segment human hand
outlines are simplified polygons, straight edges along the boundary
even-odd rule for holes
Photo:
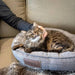
[[[47,35],[47,31],[45,30],[46,29],[41,26],[38,26],[39,28],[43,30],[43,37],[44,39]]]

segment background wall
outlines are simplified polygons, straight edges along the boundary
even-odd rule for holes
[[[27,21],[31,23],[34,21],[36,21],[38,23],[47,27],[54,27],[59,28],[70,31],[71,32],[75,33],[75,0],[26,0],[26,3],[27,7],[26,5],[27,9],[26,7],[27,17]]]

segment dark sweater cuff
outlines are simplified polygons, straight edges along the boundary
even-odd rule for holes
[[[22,30],[28,31],[28,30],[32,29],[33,24],[31,24],[23,20],[21,20],[18,22],[17,29],[21,31]]]

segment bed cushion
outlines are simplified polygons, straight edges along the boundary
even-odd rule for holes
[[[75,71],[75,49],[74,47],[74,52],[67,51],[67,52],[60,53],[52,52],[45,52],[41,51],[37,52],[37,51],[29,53],[26,53],[24,50],[24,48],[19,48],[15,50],[12,50],[13,53],[17,60],[24,66],[25,66],[36,69],[51,70],[66,71]],[[70,38],[74,43],[75,46],[75,35],[68,32],[60,29],[50,28],[45,28],[48,30],[54,30],[62,32],[64,34]],[[15,45],[13,45],[15,41],[19,42],[16,40],[14,40],[12,44],[13,47]]]

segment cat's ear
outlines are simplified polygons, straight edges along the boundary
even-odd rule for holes
[[[39,25],[35,22],[33,22],[33,26],[37,26]]]
[[[37,28],[38,28],[38,24],[35,22],[33,22],[32,30],[33,28],[33,30]]]

